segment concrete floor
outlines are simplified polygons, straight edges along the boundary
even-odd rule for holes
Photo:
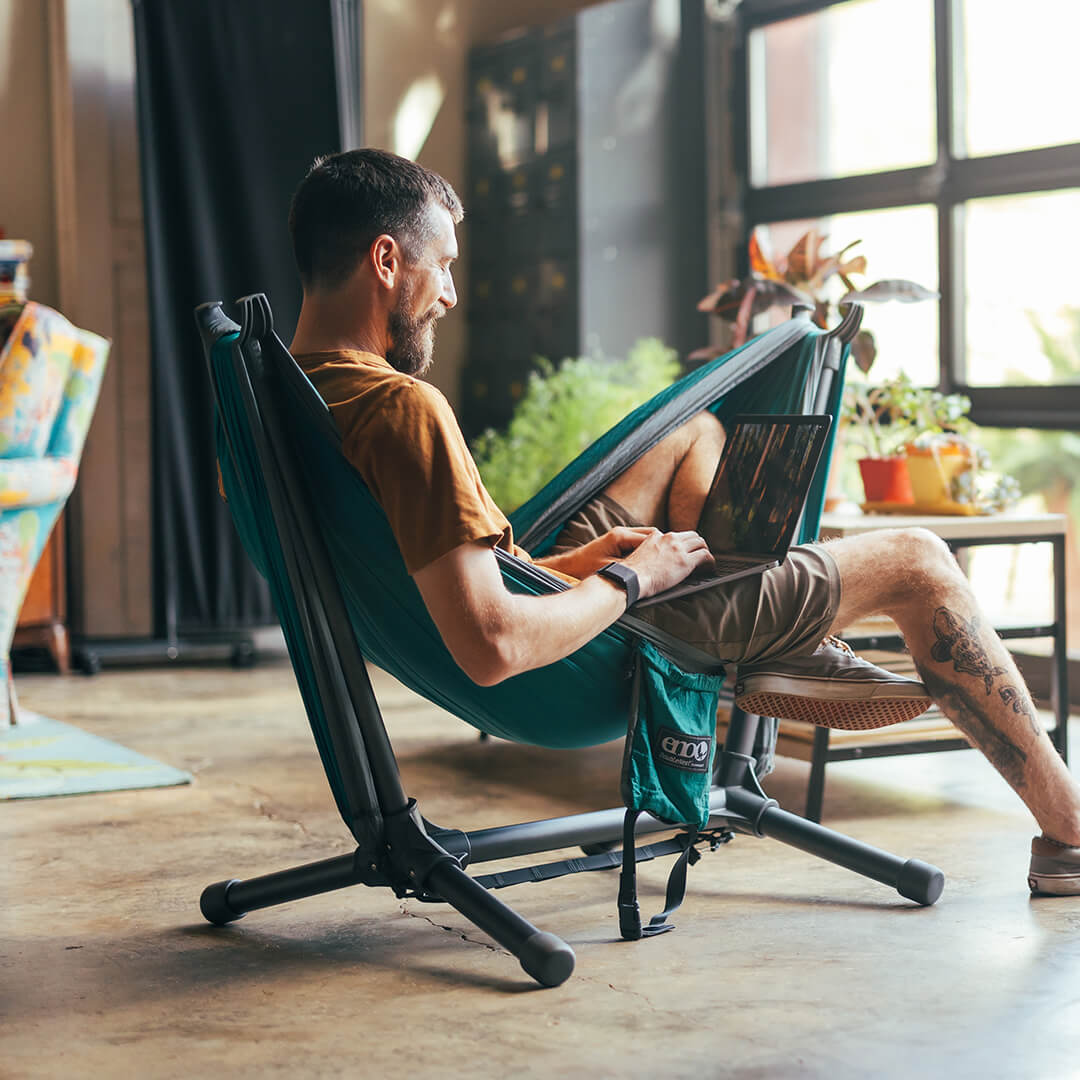
[[[539,990],[508,956],[449,908],[398,901],[387,891],[356,888],[253,914],[223,930],[203,923],[196,904],[203,885],[228,876],[249,876],[348,851],[347,834],[334,811],[287,664],[275,661],[244,672],[222,666],[104,673],[93,679],[28,676],[18,680],[23,704],[196,773],[195,784],[178,788],[11,802],[1,806],[0,1077],[394,1076],[785,1077],[1063,1077],[1080,1075],[1080,899],[1029,899],[1025,879],[1031,824],[1019,803],[974,752],[830,765],[825,822],[873,844],[941,865],[947,876],[946,894],[934,908],[918,909],[883,887],[769,840],[741,837],[696,865],[676,932],[643,943],[617,943],[614,874],[589,874],[503,892],[526,918],[563,936],[578,952],[577,972],[558,990]],[[376,683],[407,786],[429,818],[444,824],[473,828],[616,805],[619,745],[562,754],[478,740],[470,730],[380,675]],[[801,809],[808,766],[783,759],[767,786],[785,807]],[[669,861],[641,867],[643,908],[658,911]]]

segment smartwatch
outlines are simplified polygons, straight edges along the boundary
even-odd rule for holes
[[[600,576],[612,581],[626,592],[626,609],[630,608],[638,601],[640,594],[640,587],[638,577],[634,571],[620,562],[612,562],[595,572]]]

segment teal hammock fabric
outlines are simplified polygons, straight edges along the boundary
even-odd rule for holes
[[[635,650],[641,645],[632,631],[617,623],[566,659],[491,687],[479,687],[466,677],[445,647],[402,560],[386,518],[360,477],[333,443],[297,408],[292,411],[294,444],[287,451],[299,456],[304,477],[317,503],[318,527],[325,541],[360,649],[364,655],[414,691],[479,729],[509,740],[548,747],[575,748],[609,741],[626,735]],[[316,742],[341,813],[352,819],[331,744],[294,598],[291,592],[232,358],[235,333],[219,340],[212,351],[211,366],[219,408],[218,425],[219,460],[229,507],[247,553],[269,582]],[[600,439],[511,517],[518,536],[534,531],[554,497],[604,472],[603,467],[645,419],[679,399],[735,356],[735,352],[704,366],[641,406]],[[817,331],[810,329],[790,348],[709,406],[722,420],[739,412],[800,412],[813,360]],[[552,591],[529,567],[502,564],[506,587],[519,594]],[[815,537],[824,495],[823,477],[808,501],[801,540]],[[561,520],[531,549],[538,555],[551,546]],[[702,689],[711,694],[719,687],[715,677],[686,674],[687,680],[702,679]],[[834,384],[830,409],[835,415],[842,379]]]

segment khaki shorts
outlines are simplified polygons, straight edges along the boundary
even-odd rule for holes
[[[781,566],[633,612],[636,616],[724,662],[751,663],[783,656],[809,655],[820,644],[833,622],[842,590],[838,568],[826,549],[818,545],[804,545],[792,548]],[[601,493],[572,517],[558,537],[552,554],[574,549],[618,526],[641,525],[618,502]]]

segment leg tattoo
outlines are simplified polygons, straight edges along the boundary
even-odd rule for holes
[[[993,665],[985,649],[978,639],[978,621],[974,618],[968,620],[944,607],[938,607],[934,614],[933,629],[937,639],[931,648],[931,657],[942,664],[952,660],[955,671],[983,678],[987,696],[992,693],[994,676],[1004,674],[1006,669]]]
[[[1029,701],[1026,695],[1011,686],[1000,687],[998,692],[1001,699],[1006,705],[1010,705],[1015,713],[1026,716],[1031,726],[1033,733],[1037,736],[1041,734],[1043,730],[1033,706]]]
[[[1012,787],[1019,792],[1025,785],[1025,770],[1027,755],[1004,734],[995,727],[989,718],[985,716],[985,705],[981,705],[976,697],[932,671],[920,669],[920,675],[930,694],[950,717],[959,729],[973,741]]]

